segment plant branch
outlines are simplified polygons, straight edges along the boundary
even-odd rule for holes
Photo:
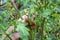
[[[12,5],[15,9],[19,15],[21,19],[23,17],[21,15],[14,2],[14,0],[12,1],[10,1]]]

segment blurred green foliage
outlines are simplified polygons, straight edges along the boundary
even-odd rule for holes
[[[15,4],[16,7],[17,7],[16,3],[12,4],[10,0],[8,1],[8,0],[5,0],[5,1],[3,0],[2,2],[3,2],[3,4],[5,3],[5,4],[8,4],[5,6],[3,5],[4,7],[0,6],[0,8],[1,10],[0,10],[0,38],[2,38],[2,35],[7,33],[5,33],[10,26],[14,26],[15,27],[15,30],[12,33],[16,32],[16,31],[20,33],[20,38],[21,40],[41,40],[43,38],[43,40],[60,40],[60,0],[17,0],[16,2],[22,5],[21,6],[19,10],[16,10],[16,8],[13,5]],[[35,29],[31,30],[31,26],[29,25],[29,23],[22,22],[17,20],[19,20],[19,18],[21,18],[21,16],[28,14],[28,17],[29,19],[28,20],[29,20],[29,22],[35,22],[36,23]],[[9,36],[7,36],[4,38],[4,40],[10,39]],[[32,15],[35,15],[36,17],[34,20]],[[42,20],[43,18],[45,18],[45,21]],[[43,34],[42,33],[41,31],[43,31]],[[42,30],[42,27],[43,27],[43,30]],[[19,14],[21,15],[20,17]],[[42,26],[42,25],[44,25]],[[42,36],[42,35],[44,35]],[[43,23],[42,23],[43,22]],[[10,34],[9,34],[10,35]]]

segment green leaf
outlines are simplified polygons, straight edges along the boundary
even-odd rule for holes
[[[18,3],[21,3],[22,0],[17,0]]]
[[[28,4],[29,0],[17,0],[17,2],[24,5],[25,6]]]
[[[57,0],[57,3],[60,4],[60,0]]]
[[[25,27],[27,25],[21,22],[17,25],[17,32],[18,30],[20,34],[20,38],[23,40],[28,40],[29,32],[28,34],[29,29]]]
[[[47,38],[47,40],[52,40],[52,38]]]
[[[47,16],[51,14],[51,10],[50,9],[46,9],[45,11],[44,9],[42,16],[45,17],[49,17]]]
[[[59,12],[60,12],[60,6],[56,6],[55,9],[56,10]]]

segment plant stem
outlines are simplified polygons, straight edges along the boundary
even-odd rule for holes
[[[10,36],[9,35],[5,33],[6,36],[11,40],[12,40]]]
[[[43,40],[43,33],[44,35],[43,31],[44,27],[45,18],[42,19],[41,28],[41,40]]]
[[[4,29],[4,26],[0,26],[6,36],[11,40],[12,40],[11,37],[7,34],[6,33]]]

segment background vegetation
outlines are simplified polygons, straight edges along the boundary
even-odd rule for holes
[[[0,1],[0,40],[60,40],[60,0],[0,0],[2,1],[2,5]]]

